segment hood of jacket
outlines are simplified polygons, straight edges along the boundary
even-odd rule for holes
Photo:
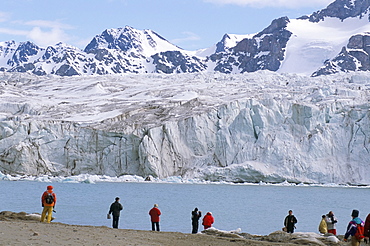
[[[357,224],[361,224],[362,222],[362,220],[358,217],[354,218],[353,221]]]

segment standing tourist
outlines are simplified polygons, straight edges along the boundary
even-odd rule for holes
[[[333,235],[337,235],[336,228],[337,218],[335,217],[333,212],[331,210],[326,216],[326,221],[327,225],[328,233],[332,233]]]
[[[323,234],[324,234],[328,233],[328,229],[326,221],[326,215],[322,215],[322,217],[321,221],[319,225],[319,232]]]
[[[297,219],[296,218],[293,214],[292,210],[289,210],[288,214],[285,219],[284,222],[284,226],[285,226],[288,233],[294,233],[295,225],[297,223]]]
[[[199,224],[199,217],[200,219],[202,215],[201,211],[198,211],[198,208],[195,208],[193,212],[192,210],[192,217],[191,215],[192,223],[192,233],[195,234],[198,232]]]
[[[364,240],[366,244],[369,242],[370,232],[370,213],[369,213],[366,218],[364,228],[364,238],[365,236]]]
[[[111,214],[113,215],[113,219],[112,226],[114,228],[118,228],[118,224],[120,215],[120,211],[123,210],[123,206],[119,203],[120,199],[119,197],[116,197],[114,202],[111,204],[110,209],[108,213],[109,215]]]
[[[48,187],[47,185],[47,190],[43,193],[41,197],[41,201],[43,209],[40,222],[44,222],[46,215],[47,217],[47,223],[50,223],[52,218],[52,213],[56,203],[56,196],[54,192],[53,191],[53,186],[49,185]]]
[[[344,237],[344,241],[347,241],[348,237],[351,236],[351,245],[354,246],[360,246],[360,245],[363,235],[360,238],[359,232],[361,232],[361,226],[362,228],[362,233],[364,230],[364,222],[358,217],[359,215],[359,211],[357,210],[353,210],[351,216],[352,216],[352,220],[349,223],[347,227],[347,230]]]
[[[151,218],[152,227],[152,231],[160,231],[160,227],[159,224],[161,212],[158,208],[158,204],[154,204],[153,208],[149,211],[149,214]]]
[[[212,225],[214,222],[214,217],[213,217],[211,212],[206,212],[208,213],[204,216],[202,225],[204,226],[204,230],[209,228],[213,226]]]

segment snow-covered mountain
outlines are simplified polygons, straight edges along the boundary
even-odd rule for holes
[[[289,52],[293,57],[291,62],[286,64],[286,68],[282,67],[281,72],[297,71],[288,67],[297,61],[302,62],[298,57],[301,54],[306,62],[312,60],[311,67],[314,68],[323,63],[319,69],[312,74],[315,76],[336,73],[340,71],[348,72],[349,71],[369,71],[369,51],[367,47],[367,38],[370,27],[369,23],[370,17],[369,15],[370,1],[366,0],[337,0],[324,9],[316,12],[308,16],[304,16],[293,21],[291,30],[295,33],[299,34],[307,41],[303,42],[299,42],[297,36],[297,40],[289,43],[295,48],[287,47],[287,57]],[[301,24],[303,20],[305,24]]]
[[[0,59],[1,71],[18,72],[30,72],[37,75],[53,74],[63,76],[102,74],[133,73],[180,73],[195,72],[204,70],[205,66],[200,58],[192,55],[193,52],[185,52],[180,48],[170,43],[154,32],[149,30],[140,31],[130,27],[126,27],[122,29],[113,29],[105,30],[101,35],[97,35],[86,47],[83,51],[77,48],[60,43],[54,46],[50,46],[46,48],[42,48],[30,42],[23,42],[18,44],[12,41],[0,43]]]
[[[79,75],[131,73],[190,73],[204,71],[211,72],[215,71],[225,73],[242,73],[263,70],[276,71],[282,73],[295,73],[316,76],[335,73],[342,71],[369,71],[368,35],[370,30],[369,13],[370,2],[366,0],[336,0],[326,8],[306,16],[290,20],[286,16],[272,21],[270,25],[259,33],[242,35],[226,34],[215,45],[205,49],[196,51],[186,51],[174,45],[153,31],[149,30],[137,30],[128,26],[122,28],[105,30],[102,34],[95,36],[83,51],[77,48],[62,44],[42,48],[30,42],[16,43],[12,41],[0,43],[0,71],[19,72],[29,72],[39,75],[53,74],[64,76]]]
[[[119,176],[128,174],[146,177],[150,175],[157,177],[181,176],[185,178],[198,178],[203,180],[241,182],[288,182],[370,184],[370,113],[370,74],[364,72],[314,77],[260,71],[252,73],[229,75],[219,73],[193,73],[168,75],[154,74],[139,74],[61,77],[57,76],[39,76],[22,73],[0,73],[0,171],[5,174],[34,175],[64,175],[93,174]]]
[[[165,39],[154,32],[150,30],[146,30],[140,31],[128,26],[124,27],[126,28],[110,29],[106,30],[100,35],[95,36],[91,42],[87,45],[84,51],[88,53],[94,53],[98,50],[103,49],[112,49],[130,53],[130,55],[136,56],[140,56],[149,57],[157,53],[169,51],[180,51],[182,49],[172,44]]]
[[[370,184],[370,97],[369,48],[370,42],[369,1],[337,0],[325,9],[294,20],[281,16],[259,33],[247,35],[227,34],[214,46],[199,51],[186,51],[172,44],[151,30],[137,30],[131,27],[109,29],[94,37],[84,50],[61,43],[43,49],[30,42],[17,43],[12,41],[0,43],[0,172],[13,175],[63,175],[94,174],[116,176],[128,174],[163,178],[173,176],[215,181],[248,182],[297,182],[351,184]]]

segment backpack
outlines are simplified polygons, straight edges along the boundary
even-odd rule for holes
[[[354,236],[355,237],[359,240],[362,240],[364,237],[364,226],[361,225],[363,224],[357,224],[357,228],[356,232]]]
[[[45,203],[48,204],[52,204],[54,202],[54,198],[53,193],[47,193],[46,197],[45,198]]]

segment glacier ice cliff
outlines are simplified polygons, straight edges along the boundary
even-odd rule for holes
[[[324,76],[315,78],[291,74],[280,74],[264,71],[254,73],[229,75],[218,73],[203,73],[168,75],[153,74],[89,76],[72,77],[38,76],[22,73],[0,73],[0,171],[5,174],[20,175],[42,175],[65,176],[83,174],[93,174],[119,176],[128,174],[161,177],[178,176],[214,181],[247,182],[293,182],[351,184],[370,184],[370,97],[369,93],[370,73],[362,72]]]

